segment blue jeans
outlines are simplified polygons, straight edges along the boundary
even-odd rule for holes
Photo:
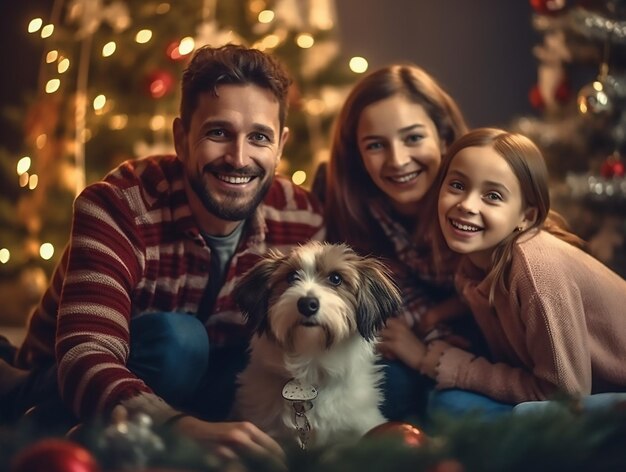
[[[626,402],[626,393],[599,393],[585,396],[581,400],[581,405],[584,411],[597,411],[614,407],[617,403]],[[567,406],[564,403],[556,401],[531,401],[517,404],[512,411],[516,414],[540,413],[552,411]]]
[[[481,394],[470,391],[458,389],[445,389],[447,390],[432,391],[428,403],[428,415],[443,414],[450,416],[459,416],[467,414],[471,414],[478,415],[485,419],[493,419],[502,415],[511,413],[513,409],[514,405],[500,402]]]
[[[131,341],[128,368],[169,404],[211,421],[218,421],[226,419],[230,411],[234,397],[237,374],[244,368],[247,361],[246,346],[224,347],[211,347],[204,324],[193,315],[173,312],[161,312],[141,315],[132,319],[130,325],[130,333]]]

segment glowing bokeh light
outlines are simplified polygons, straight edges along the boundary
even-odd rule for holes
[[[110,41],[104,45],[102,49],[102,53],[103,57],[110,57],[116,50],[116,44],[114,41]]]
[[[39,31],[43,24],[43,22],[41,18],[33,18],[29,23],[28,28],[28,32],[30,33],[34,33],[38,31]]]
[[[41,29],[41,37],[45,39],[46,38],[50,37],[53,34],[54,30],[54,25],[50,24],[46,25]]]
[[[143,29],[138,32],[135,38],[136,43],[144,44],[150,41],[152,37],[152,31],[148,29]]]
[[[29,156],[25,156],[21,158],[20,158],[18,162],[16,167],[17,171],[18,176],[19,175],[23,174],[29,170],[32,162],[31,158]]]
[[[295,171],[292,175],[292,182],[297,185],[302,185],[306,180],[307,176],[306,172],[305,172],[301,170],[297,170],[299,171]]]
[[[259,13],[258,17],[258,21],[261,23],[269,23],[273,21],[275,16],[274,12],[271,10],[264,10]]]
[[[364,73],[368,68],[368,62],[365,58],[358,56],[356,56],[351,58],[349,62],[349,66],[352,71],[356,73]]]
[[[49,260],[54,254],[54,246],[50,243],[44,243],[40,246],[39,253],[41,257],[41,258],[45,260]]]
[[[58,79],[50,79],[47,83],[45,88],[45,92],[50,94],[55,92],[59,89],[60,85],[60,80]]]
[[[303,33],[299,35],[298,35],[296,39],[296,44],[300,47],[304,49],[310,48],[314,45],[315,41],[312,35],[311,35],[307,33]]]

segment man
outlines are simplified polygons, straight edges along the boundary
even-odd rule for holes
[[[229,44],[220,48],[205,47],[197,50],[183,75],[180,115],[173,123],[176,156],[158,156],[126,162],[98,183],[88,186],[76,200],[70,243],[29,326],[28,334],[17,355],[17,367],[42,370],[47,376],[56,359],[59,390],[64,402],[79,419],[107,412],[120,403],[130,411],[148,412],[156,423],[173,422],[178,430],[202,442],[220,445],[223,450],[279,455],[283,452],[271,438],[251,424],[225,422],[233,396],[236,373],[245,366],[246,334],[243,319],[231,295],[234,284],[270,248],[286,250],[309,239],[323,239],[323,223],[318,204],[302,189],[274,175],[289,131],[285,126],[289,79],[276,61],[259,51]]]

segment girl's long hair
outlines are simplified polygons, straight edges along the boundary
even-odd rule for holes
[[[328,238],[334,242],[347,242],[360,250],[380,252],[380,245],[385,246],[385,239],[370,215],[367,202],[373,198],[386,198],[383,192],[378,189],[366,170],[358,148],[357,131],[359,120],[364,109],[374,103],[398,95],[422,106],[435,125],[440,139],[448,145],[467,130],[464,119],[456,103],[439,85],[433,78],[420,68],[411,64],[387,66],[371,73],[356,84],[347,98],[335,122],[329,162],[327,167],[326,178],[325,203]]]
[[[520,184],[523,208],[536,208],[536,219],[529,227],[512,233],[495,248],[492,257],[492,266],[486,277],[491,281],[489,296],[489,302],[493,304],[496,288],[506,294],[509,290],[508,283],[514,245],[522,235],[536,229],[546,230],[560,239],[580,248],[584,247],[584,241],[569,231],[565,219],[558,213],[550,209],[549,176],[545,161],[538,147],[528,138],[522,135],[494,128],[479,128],[469,132],[451,145],[444,157],[437,180],[436,187],[440,192],[452,160],[463,148],[490,146],[507,162]],[[434,240],[435,260],[439,263],[448,250],[438,222],[436,204],[434,210],[431,217],[439,230],[433,232]]]

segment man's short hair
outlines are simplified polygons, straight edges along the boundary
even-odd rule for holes
[[[279,103],[279,118],[280,130],[285,124],[288,106],[287,97],[291,80],[285,69],[275,58],[259,50],[248,48],[240,45],[228,44],[218,48],[204,46],[196,50],[182,77],[182,95],[180,107],[180,116],[185,129],[189,130],[192,116],[197,106],[199,95],[208,91],[217,97],[217,86],[225,84],[232,84],[241,85],[252,84],[271,91]]]

